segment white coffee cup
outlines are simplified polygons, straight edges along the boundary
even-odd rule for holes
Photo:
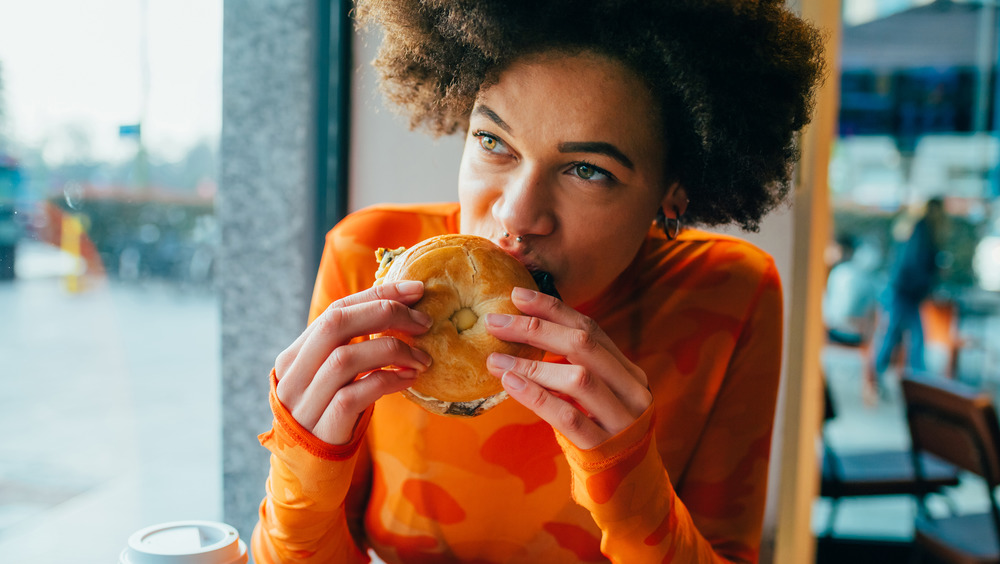
[[[128,538],[128,547],[123,550],[120,556],[119,564],[246,564],[249,558],[247,548],[235,528],[224,523],[205,521],[176,521],[150,526],[135,532]]]

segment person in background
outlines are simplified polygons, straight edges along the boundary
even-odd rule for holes
[[[841,251],[840,259],[830,270],[823,299],[823,315],[829,342],[855,347],[862,346],[868,343],[872,336],[878,299],[878,286],[877,271],[881,260],[877,249],[870,241],[846,234],[837,237],[838,245]]]
[[[787,199],[799,131],[809,122],[813,93],[823,73],[822,35],[776,0],[625,1],[359,1],[356,15],[385,28],[378,61],[383,91],[412,121],[437,135],[461,131],[466,136],[455,203],[378,205],[351,214],[328,234],[313,297],[309,327],[276,359],[270,380],[274,424],[260,439],[271,453],[269,479],[251,544],[256,562],[368,562],[372,554],[387,562],[756,562],[760,550],[772,432],[781,364],[782,292],[773,258],[739,238],[682,228],[682,224],[735,224],[755,230],[763,216]],[[423,334],[431,320],[411,307],[423,296],[423,285],[412,280],[375,286],[375,249],[410,246],[435,235],[459,232],[488,238],[534,271],[548,274],[562,298],[519,287],[510,296],[521,315],[483,315],[485,331],[503,340],[532,344],[548,353],[539,361],[493,353],[483,368],[500,382],[510,398],[474,419],[432,415],[399,394],[434,359],[399,339],[368,337],[382,331]]]
[[[882,321],[874,359],[874,368],[878,390],[884,394],[885,388],[884,375],[906,335],[907,343],[905,354],[908,369],[914,372],[925,372],[924,332],[920,314],[920,306],[930,295],[936,283],[938,275],[938,255],[942,247],[946,217],[942,199],[935,197],[926,202],[924,213],[914,225],[908,238],[898,247],[890,269],[888,283],[883,299]]]

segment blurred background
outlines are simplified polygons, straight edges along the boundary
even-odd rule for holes
[[[213,284],[218,235],[215,208],[221,123],[222,0],[38,0],[0,0],[0,388],[0,425],[6,430],[0,442],[0,562],[115,562],[130,533],[145,525],[177,519],[221,519],[221,457],[218,299]]]
[[[162,520],[223,518],[222,389],[219,266],[221,238],[218,212],[223,94],[223,2],[219,0],[0,0],[0,389],[0,536],[0,560],[7,562],[112,562],[131,531]],[[936,260],[939,277],[922,309],[927,371],[1000,394],[1000,127],[997,54],[1000,40],[997,3],[974,0],[842,0],[839,122],[829,161],[828,187],[833,226],[824,260],[830,270],[849,263],[855,274],[829,286],[823,300],[827,328],[850,317],[849,339],[832,338],[823,349],[822,370],[839,413],[825,424],[824,435],[840,450],[907,446],[909,440],[898,387],[901,364],[895,362],[876,388],[871,364],[892,264],[929,198],[942,197],[948,222]],[[894,496],[844,501],[832,517],[829,499],[816,499],[813,527],[819,537],[907,543],[912,536],[913,499]],[[375,42],[354,36],[354,58],[346,70],[355,77],[352,145],[369,146],[372,119],[411,141],[404,122],[382,111],[367,64]],[[420,190],[350,191],[348,209],[386,200],[452,199],[461,140],[444,139],[398,157],[420,159],[446,171],[434,198]],[[387,185],[377,176],[392,168],[377,164],[351,170],[350,185]],[[963,475],[957,499],[971,507],[983,507],[982,483]],[[356,148],[352,166],[374,152]],[[329,228],[320,217],[317,234]],[[226,5],[227,18],[240,7]]]
[[[996,2],[956,1],[844,1],[843,14],[838,125],[829,164],[828,185],[833,226],[825,262],[831,271],[823,301],[824,321],[830,334],[823,350],[822,367],[835,414],[824,421],[822,434],[827,446],[849,454],[909,448],[910,438],[898,378],[912,368],[903,356],[915,354],[905,341],[880,379],[875,373],[874,359],[883,339],[892,298],[890,284],[906,243],[930,198],[942,198],[946,216],[935,258],[936,279],[929,296],[919,304],[924,340],[922,371],[934,377],[956,380],[1000,398],[1000,149],[997,77],[998,23]],[[906,547],[912,538],[916,506],[911,496],[874,496],[816,501],[813,514],[819,561],[904,561],[907,551],[882,551],[888,546]],[[986,511],[993,493],[978,476],[963,474],[951,494],[959,512]],[[856,545],[875,557],[859,560],[854,552],[837,552],[838,545]],[[847,339],[835,329],[847,325]]]

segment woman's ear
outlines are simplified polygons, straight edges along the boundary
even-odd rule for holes
[[[661,202],[661,207],[664,213],[667,218],[675,219],[679,218],[685,214],[689,201],[685,188],[681,185],[679,181],[674,181],[667,189]]]

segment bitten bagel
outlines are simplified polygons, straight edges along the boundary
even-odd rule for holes
[[[426,352],[434,359],[430,368],[418,376],[411,388],[403,391],[404,395],[432,413],[461,416],[476,416],[497,405],[507,397],[499,380],[487,372],[486,359],[491,352],[499,352],[526,358],[541,359],[543,352],[529,345],[502,341],[486,332],[485,317],[488,312],[516,315],[520,313],[509,298],[514,286],[537,289],[535,282],[525,266],[486,238],[458,234],[438,236],[425,240],[406,250],[379,249],[377,256],[381,264],[376,276],[376,285],[391,281],[415,280],[424,282],[424,295],[413,307],[428,314],[434,322],[426,333],[414,336],[395,332],[383,333],[375,336],[392,336]]]

